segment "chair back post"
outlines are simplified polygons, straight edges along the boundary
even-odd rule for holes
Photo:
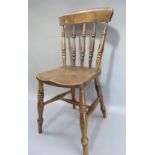
[[[76,37],[75,26],[73,23],[72,36],[72,46],[71,44],[72,48],[71,46],[72,54],[72,65],[75,66],[76,64],[76,43],[75,39]]]
[[[94,50],[95,43],[96,31],[96,23],[94,23],[93,27],[93,31],[91,37],[92,37],[89,51],[89,68],[93,67],[92,66],[92,61]]]
[[[81,55],[81,65],[83,68],[84,64],[85,50],[85,46],[86,34],[86,23],[83,23],[82,37],[82,42]]]
[[[61,41],[62,55],[62,60],[63,66],[66,66],[66,43],[65,30],[64,25],[62,25],[61,28]]]
[[[99,70],[101,62],[103,52],[104,48],[105,40],[107,32],[108,23],[105,23],[105,25],[101,35],[100,43],[99,44],[97,56],[96,61],[96,69]]]

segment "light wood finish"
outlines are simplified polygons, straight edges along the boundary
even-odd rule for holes
[[[72,59],[73,63],[72,61],[73,65],[74,66],[75,66],[76,58],[76,45],[75,41],[76,35],[75,29],[75,25],[73,25],[72,36],[72,50],[71,48],[72,52]]]
[[[104,48],[104,46],[106,36],[108,23],[105,23],[104,30],[102,31],[102,35],[99,46],[98,51],[96,62],[96,67],[98,71],[100,66],[103,50]]]
[[[76,105],[79,106],[79,102],[75,100],[64,98],[62,98],[60,99],[66,102],[76,106]]]
[[[62,98],[68,94],[72,92],[70,91],[68,91],[57,95],[54,97],[50,99],[45,102],[44,101],[44,105],[51,103]]]
[[[59,23],[60,25],[75,24],[81,23],[98,22],[109,22],[111,20],[113,13],[113,9],[109,7],[104,7],[106,8],[102,8],[92,9],[76,12],[69,14],[59,17]]]
[[[76,61],[76,44],[75,39],[76,37],[75,26],[73,23],[72,36],[72,48],[71,46],[72,54],[72,65],[75,66],[76,64],[75,65]],[[75,88],[71,88],[71,92],[73,103],[73,109],[77,108],[76,107],[75,102],[74,104],[75,100]]]
[[[42,129],[43,119],[43,115],[42,117],[43,113],[43,110],[44,106],[43,102],[44,94],[43,84],[40,80],[38,83],[38,106],[37,104],[38,112],[38,132],[41,133],[42,133]]]
[[[92,61],[94,50],[95,43],[96,31],[96,23],[94,23],[93,28],[92,37],[91,44],[89,52],[89,68],[93,67],[92,66]]]
[[[84,64],[85,50],[85,46],[86,36],[86,25],[84,22],[83,26],[82,35],[82,43],[81,56],[81,65],[83,68]]]
[[[79,87],[81,85],[86,85],[89,81],[93,79],[99,75],[99,72],[94,68],[89,69],[88,67],[79,67],[67,66],[65,67],[60,67],[56,69],[47,71],[37,74],[37,79],[38,79],[46,83],[55,85],[63,87]]]
[[[71,88],[71,90],[72,100],[75,101],[76,100],[75,97],[75,88]],[[75,103],[74,105],[73,103],[73,109],[77,108],[76,107]]]
[[[87,112],[85,100],[84,88],[82,87],[80,87],[80,93],[79,91],[80,95],[80,104],[79,102],[80,106],[79,104],[80,118],[80,124],[82,136],[81,141],[83,148],[83,155],[88,155],[88,145],[87,130],[87,125],[88,127],[87,122]]]
[[[93,112],[95,110],[99,100],[100,100],[100,95],[98,98],[94,100],[94,101],[89,108],[89,111],[88,109],[87,113],[88,118]]]
[[[88,148],[87,127],[88,129],[87,118],[94,112],[99,102],[103,118],[107,117],[106,116],[106,111],[103,99],[102,89],[98,78],[100,73],[100,68],[102,56],[103,54],[106,35],[107,34],[108,22],[112,19],[113,12],[112,8],[106,7],[107,8],[94,9],[86,10],[78,12],[73,13],[59,17],[59,21],[61,28],[61,39],[62,61],[62,66],[55,69],[50,70],[39,73],[36,77],[39,83],[38,84],[38,133],[42,133],[43,116],[43,112],[44,106],[54,102],[54,101],[61,100],[74,106],[72,108],[78,107],[80,115],[80,124],[82,136],[81,141],[83,149],[83,155],[89,155]],[[69,90],[63,93],[59,94],[52,98],[44,102],[43,100],[44,96],[43,84],[60,87],[68,88]],[[91,80],[94,80],[95,87],[97,95],[97,98],[93,101],[91,105],[86,105],[85,94],[85,88]],[[66,50],[68,49],[66,45],[66,32],[67,28],[66,27],[69,23],[72,27],[71,36],[71,49],[68,50],[71,51],[71,65],[68,65],[66,59]],[[82,24],[81,35],[80,63],[77,67],[76,56],[77,55],[76,40],[76,24],[80,23]],[[99,22],[103,22],[103,27],[100,41],[99,46],[97,51],[95,51],[95,43],[97,28],[96,24]],[[93,28],[92,29],[90,46],[89,49],[86,49],[86,36],[89,31],[87,33],[87,25],[88,23],[92,24]],[[80,101],[76,100],[75,89],[79,89],[79,100]],[[93,66],[94,52],[97,52],[96,62],[95,66]],[[89,58],[87,65],[85,65],[85,56],[88,52]],[[67,98],[63,98],[70,93],[71,99]]]
[[[104,103],[102,91],[99,80],[98,79],[97,77],[95,80],[95,86],[97,93],[98,98],[100,98],[99,102],[100,100],[100,105],[101,111],[103,115],[104,118],[106,118],[106,109]]]
[[[66,66],[66,43],[65,30],[63,25],[61,29],[63,29],[61,31],[61,35],[62,39],[61,39],[62,53],[62,61],[64,66]]]

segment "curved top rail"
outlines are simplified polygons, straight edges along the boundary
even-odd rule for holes
[[[85,10],[77,12],[71,13],[72,14],[67,14],[63,16],[59,17],[59,25],[76,24],[81,23],[98,22],[108,22],[110,21],[113,14],[113,9],[110,7],[103,7],[105,8],[100,8]]]

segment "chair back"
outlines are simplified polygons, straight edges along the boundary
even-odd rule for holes
[[[88,64],[89,68],[92,68],[92,63],[94,52],[95,43],[96,33],[96,24],[100,22],[104,23],[103,24],[103,27],[97,53],[96,61],[96,65],[95,66],[97,70],[99,70],[102,56],[104,48],[105,40],[107,32],[108,24],[109,21],[110,23],[113,13],[113,9],[109,7],[105,7],[107,8],[102,8],[86,10],[73,13],[69,14],[59,17],[59,24],[61,27],[61,36],[62,56],[62,61],[64,66],[66,66],[66,31],[65,27],[68,25],[72,25],[72,29],[71,38],[72,38],[71,45],[71,57],[72,65],[75,66],[76,66],[76,25],[78,24],[82,24],[81,37],[82,37],[81,48],[80,62],[82,67],[84,66],[85,57],[86,49],[86,41],[87,29],[87,25],[88,23],[93,25],[91,36],[91,40],[89,50],[89,57]]]

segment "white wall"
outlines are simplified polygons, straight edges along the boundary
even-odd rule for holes
[[[106,105],[110,106],[121,107],[125,107],[125,96],[126,90],[125,86],[126,84],[125,80],[126,70],[125,54],[126,50],[126,26],[125,19],[126,15],[125,8],[125,0],[116,0],[118,1],[110,0],[75,0],[59,0],[55,1],[49,0],[29,0],[29,97],[31,98],[36,97],[37,91],[37,81],[35,78],[36,73],[53,68],[57,67],[61,64],[60,35],[60,29],[58,23],[58,17],[62,15],[70,12],[77,11],[84,9],[101,7],[108,6],[112,7],[114,10],[114,14],[112,20],[109,24],[107,39],[102,64],[102,73],[100,77]],[[87,89],[87,99],[90,100],[95,98],[95,93],[93,83],[91,83]],[[50,87],[45,93],[53,95],[60,90],[54,87]]]

